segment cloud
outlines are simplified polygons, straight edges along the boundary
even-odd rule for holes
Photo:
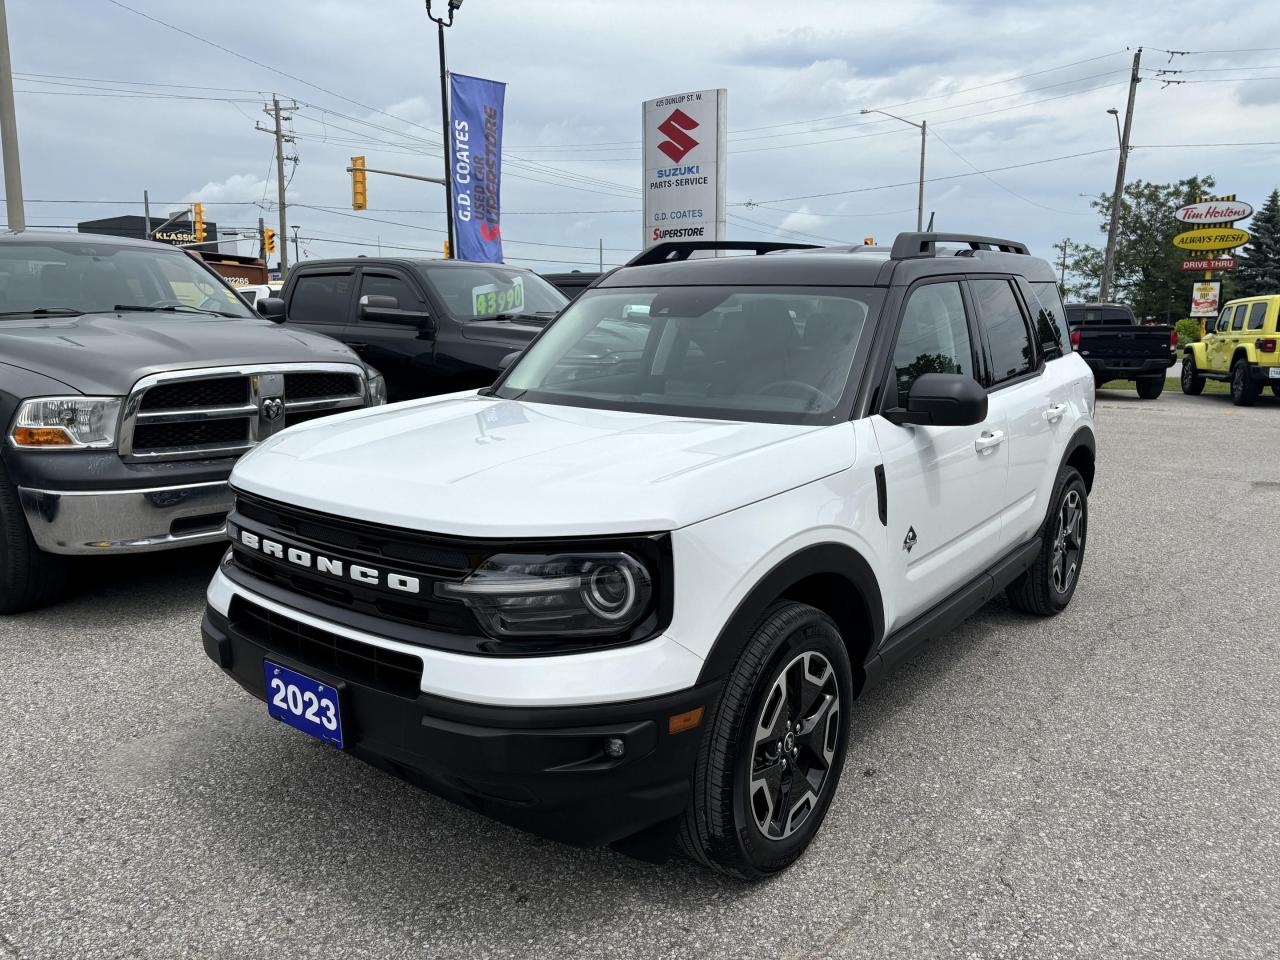
[[[207,204],[251,201],[256,202],[261,200],[268,187],[268,182],[264,179],[251,174],[234,174],[221,181],[211,181],[187,195],[184,199],[188,201],[199,201]]]
[[[1273,80],[1242,84],[1236,91],[1237,102],[1245,106],[1269,106],[1280,102],[1280,85]]]

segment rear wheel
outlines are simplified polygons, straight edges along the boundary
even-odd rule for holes
[[[1197,371],[1193,354],[1187,354],[1183,360],[1180,379],[1182,392],[1187,395],[1199,395],[1203,392],[1205,385],[1205,378]]]
[[[1052,512],[1044,529],[1041,550],[1032,566],[1006,589],[1006,593],[1011,605],[1020,611],[1045,616],[1055,615],[1069,604],[1079,579],[1084,560],[1088,518],[1087,490],[1081,474],[1072,467],[1065,467],[1060,474],[1055,489]]]
[[[1270,387],[1273,396],[1280,397],[1280,384],[1271,384]]]
[[[1249,368],[1247,362],[1243,359],[1238,359],[1233,366],[1231,373],[1231,395],[1234,404],[1241,406],[1252,405],[1256,400],[1261,387],[1249,378]]]
[[[680,832],[680,845],[690,857],[727,874],[756,880],[784,870],[803,853],[822,823],[838,783],[847,748],[849,712],[853,698],[851,665],[838,628],[823,612],[805,604],[782,601],[767,612],[726,681],[714,718],[705,733],[695,774],[693,795]]]
[[[1142,399],[1149,400],[1157,399],[1162,394],[1165,384],[1163,376],[1158,378],[1146,378],[1137,380],[1136,384],[1138,396]]]
[[[41,552],[33,540],[20,504],[16,487],[11,483],[4,467],[0,464],[0,614],[13,613],[45,605],[58,597],[64,589],[66,574],[66,558]]]

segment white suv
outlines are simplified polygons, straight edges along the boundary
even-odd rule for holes
[[[1050,616],[1068,605],[1080,577],[1094,464],[1093,375],[1071,350],[1053,269],[1015,242],[957,235],[901,234],[891,249],[701,242],[660,245],[600,279],[556,319],[491,388],[335,416],[285,431],[240,460],[231,479],[239,499],[229,527],[233,544],[210,585],[203,631],[206,653],[282,721],[438,793],[541,834],[579,844],[610,843],[638,857],[663,858],[677,841],[695,859],[748,879],[785,869],[816,835],[839,781],[853,700],[924,641],[944,633],[1003,589],[1017,609]],[[710,247],[758,255],[690,258]]]

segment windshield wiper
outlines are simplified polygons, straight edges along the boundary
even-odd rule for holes
[[[233,314],[199,308],[186,304],[176,305],[154,306],[119,304],[115,304],[112,309],[116,311],[155,312],[174,312],[187,311],[201,314],[225,316],[236,316]]]
[[[505,321],[520,320],[528,320],[545,323],[550,321],[555,313],[543,312],[545,313],[500,313],[487,318],[479,317],[475,319],[489,319]]]
[[[42,307],[32,309],[0,312],[0,317],[29,315],[42,316],[77,316],[82,315],[83,311],[66,307]]]

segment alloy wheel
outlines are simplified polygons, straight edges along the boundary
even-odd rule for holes
[[[748,806],[760,832],[769,840],[782,840],[792,835],[813,813],[829,780],[840,737],[840,701],[835,671],[829,660],[820,652],[810,651],[796,656],[779,672],[765,698],[755,728],[748,785]]]
[[[1084,513],[1082,500],[1078,490],[1072,489],[1067,492],[1059,506],[1052,557],[1051,573],[1054,589],[1060,594],[1065,594],[1074,582],[1078,572],[1083,543],[1083,533]]]
[[[1194,365],[1189,358],[1183,362],[1181,370],[1181,381],[1184,389],[1189,388],[1194,381],[1195,374]]]

